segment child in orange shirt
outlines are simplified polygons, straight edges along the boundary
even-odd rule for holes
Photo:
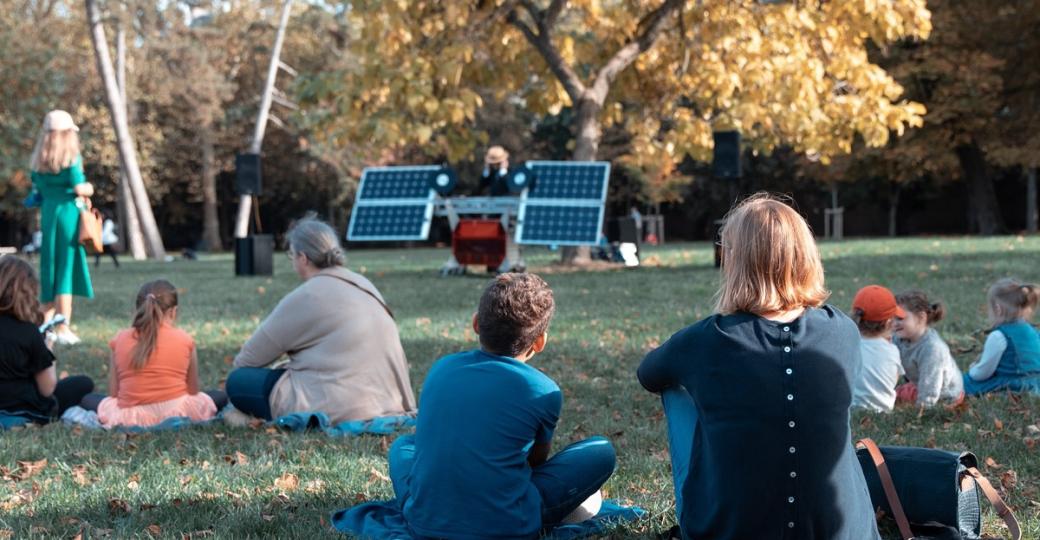
[[[200,393],[197,368],[197,354],[192,336],[174,326],[177,317],[178,297],[176,288],[166,280],[156,280],[143,285],[136,298],[137,309],[131,327],[120,331],[109,344],[112,351],[109,373],[109,398],[94,393],[86,396],[81,404],[85,409],[97,411],[100,423],[105,427],[124,426],[153,426],[170,417],[187,417],[197,421],[211,419],[227,402],[226,394],[218,389]]]

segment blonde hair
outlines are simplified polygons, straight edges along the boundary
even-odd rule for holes
[[[723,314],[742,312],[765,314],[787,311],[800,308],[820,306],[830,295],[824,284],[824,273],[818,249],[808,224],[796,211],[779,199],[766,193],[757,193],[744,200],[728,213],[721,233],[723,256],[720,288],[716,296],[716,312]]]
[[[43,129],[40,133],[33,152],[30,165],[32,171],[51,173],[57,173],[66,168],[70,167],[80,153],[79,137],[76,131],[71,129],[63,130],[49,130]]]
[[[1024,318],[1027,312],[1034,310],[1040,300],[1040,288],[1034,284],[1028,284],[1012,278],[1004,278],[991,285],[987,295],[988,313],[991,323],[996,326]]]
[[[132,366],[136,369],[141,369],[146,365],[155,348],[159,329],[166,313],[178,305],[178,294],[176,288],[169,282],[165,280],[156,280],[147,283],[142,286],[136,298],[136,309],[132,323],[137,341],[132,351]]]
[[[15,256],[8,255],[0,257],[0,315],[8,315],[18,320],[38,325],[43,322],[43,314],[40,310],[40,306],[38,298],[40,285],[34,268],[26,261]]]

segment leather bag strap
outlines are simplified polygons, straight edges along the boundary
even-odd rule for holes
[[[912,540],[914,536],[906,517],[882,453],[871,438],[863,438],[856,443],[856,448],[865,448],[868,452],[879,475],[880,480],[902,538],[906,540]]]
[[[318,274],[320,276],[331,277],[340,280],[353,286],[367,294],[375,300],[381,305],[391,318],[391,319],[397,321],[392,311],[386,303],[375,294],[352,280],[341,276],[326,273]]]
[[[1019,540],[1021,537],[1021,532],[1017,518],[1012,511],[1002,499],[986,477],[981,474],[975,467],[968,467],[966,470],[966,477],[970,476],[980,488],[995,510],[1008,527],[1012,540]]]

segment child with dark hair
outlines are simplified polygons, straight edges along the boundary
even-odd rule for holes
[[[945,318],[945,308],[942,303],[931,301],[924,292],[913,290],[896,295],[896,300],[905,313],[905,317],[894,319],[894,343],[899,350],[902,365],[909,382],[897,387],[897,402],[915,403],[923,407],[932,407],[941,401],[946,405],[954,405],[964,399],[963,377],[947,345],[932,326]]]
[[[8,415],[19,416],[43,424],[61,415],[68,408],[79,403],[80,399],[93,389],[93,381],[88,377],[80,375],[57,380],[55,358],[38,326],[44,321],[38,298],[41,284],[32,265],[16,256],[0,256],[0,410]]]
[[[389,452],[390,476],[408,526],[419,536],[449,539],[537,538],[543,528],[592,516],[598,511],[584,502],[598,499],[599,489],[615,469],[614,447],[603,437],[594,437],[571,445],[549,458],[551,442],[562,407],[562,393],[554,381],[527,363],[546,347],[548,326],[554,312],[553,293],[546,283],[536,275],[507,273],[499,276],[485,289],[472,324],[479,337],[481,349],[445,356],[433,365],[422,388],[415,436],[400,437]]]
[[[120,331],[109,344],[112,352],[109,370],[109,397],[99,394],[91,394],[82,399],[81,407],[97,411],[100,423],[105,427],[126,426],[153,426],[171,417],[186,417],[198,421],[212,418],[227,402],[227,394],[218,390],[200,392],[197,355],[193,338],[175,326],[178,310],[178,293],[176,288],[167,280],[157,280],[143,284],[136,297],[136,308],[131,327]]]
[[[1016,392],[1030,391],[1040,395],[1040,335],[1030,322],[1040,300],[1040,286],[1005,277],[990,286],[987,296],[988,312],[993,329],[988,335],[979,359],[971,365],[964,377],[964,388],[967,395],[974,395],[1005,390]]]
[[[889,289],[878,285],[869,285],[858,291],[854,299],[851,317],[858,327],[861,335],[860,346],[862,364],[853,389],[852,407],[869,409],[878,412],[889,412],[893,410],[896,399],[896,387],[904,371],[900,361],[899,351],[891,341],[894,318],[904,318],[906,314],[896,301],[895,297]]]

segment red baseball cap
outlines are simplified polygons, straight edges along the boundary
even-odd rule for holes
[[[863,313],[862,319],[866,321],[878,322],[887,320],[893,317],[904,318],[907,314],[898,304],[893,293],[885,287],[877,285],[868,285],[857,292],[853,301],[853,310],[860,309]]]

